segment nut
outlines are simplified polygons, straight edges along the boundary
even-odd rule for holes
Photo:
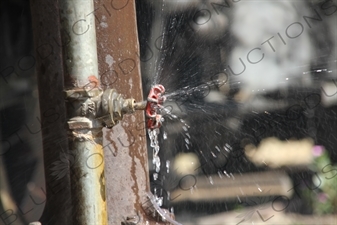
[[[91,120],[85,117],[73,117],[75,118],[71,118],[68,122],[69,129],[73,130],[82,129],[88,129],[93,128]]]

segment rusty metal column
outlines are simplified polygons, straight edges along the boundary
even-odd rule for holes
[[[126,115],[121,122],[110,130],[104,130],[103,138],[105,159],[105,169],[107,192],[107,201],[109,224],[146,224],[146,220],[152,225],[151,219],[147,217],[146,213],[142,205],[146,202],[146,191],[149,191],[148,157],[146,143],[146,139],[145,120],[144,113],[140,111],[130,115]],[[114,88],[125,97],[131,96],[138,101],[143,100],[140,69],[139,48],[136,18],[135,0],[95,0],[95,9],[97,40],[97,45],[100,80],[103,88]]]
[[[69,129],[69,153],[74,157],[70,169],[72,203],[73,210],[72,215],[73,219],[72,224],[78,225],[107,224],[105,188],[104,165],[104,161],[102,145],[102,134],[101,127],[95,125],[95,119],[100,107],[100,99],[103,94],[99,86],[98,77],[95,23],[95,19],[94,15],[90,15],[94,10],[94,5],[93,0],[59,0],[60,14],[61,33],[62,43],[66,44],[63,48],[64,80],[67,103],[67,113]]]

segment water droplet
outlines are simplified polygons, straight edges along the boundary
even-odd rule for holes
[[[224,174],[229,178],[230,178],[230,175],[226,172],[228,171],[223,171]]]
[[[167,192],[167,199],[169,202],[171,194],[168,190]]]
[[[209,177],[209,181],[213,186],[214,182],[213,179],[210,175]]]
[[[167,138],[167,134],[164,130],[163,135],[163,139],[166,140]]]
[[[186,138],[184,139],[186,144],[190,144],[190,142],[188,138]]]
[[[168,159],[166,162],[167,173],[169,173],[170,167],[170,161]]]
[[[171,206],[170,211],[173,215],[174,213],[174,208],[172,207]]]
[[[153,163],[155,167],[155,171],[158,173],[160,171],[160,167],[161,163],[160,162],[160,158],[158,156],[154,156],[153,159]]]
[[[224,147],[225,151],[229,152],[233,149],[232,148],[227,142]]]
[[[162,206],[163,202],[163,197],[157,197],[156,195],[156,203],[160,206]]]
[[[184,131],[187,131],[189,129],[185,126],[182,127]]]
[[[235,178],[233,174],[231,172],[230,175],[233,179],[234,181],[235,179]]]
[[[158,179],[158,173],[154,173],[153,175],[153,179],[156,180]]]

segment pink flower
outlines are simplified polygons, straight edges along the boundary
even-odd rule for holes
[[[322,203],[325,203],[327,200],[327,195],[324,193],[319,193],[317,197],[318,197],[318,201]]]
[[[324,147],[320,145],[315,145],[312,150],[313,155],[316,157],[318,157],[322,155],[324,151]]]

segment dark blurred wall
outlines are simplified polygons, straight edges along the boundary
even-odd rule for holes
[[[21,210],[19,217],[36,218],[37,216],[27,200],[36,183],[32,181],[38,166],[41,162],[39,154],[41,158],[41,143],[38,107],[38,97],[36,79],[34,75],[35,65],[35,58],[33,54],[33,35],[30,11],[30,5],[28,0],[5,0],[0,2],[0,100],[0,136],[1,140],[0,153],[0,160],[5,171],[5,180],[7,180],[11,195],[17,205],[19,211]],[[7,224],[15,219],[15,215],[5,218],[3,213],[1,222]],[[4,206],[4,210],[12,210]],[[40,173],[39,177],[43,178]]]

